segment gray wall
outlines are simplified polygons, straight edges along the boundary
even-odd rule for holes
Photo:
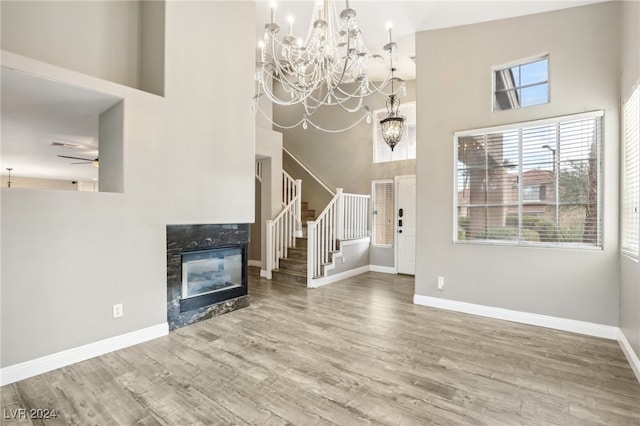
[[[142,90],[162,96],[164,95],[164,88],[165,52],[164,48],[165,32],[165,1],[161,0],[143,1],[140,2],[140,26],[139,30],[140,44],[139,69],[138,76],[138,87]]]
[[[398,175],[415,174],[415,160],[373,164],[372,125],[364,121],[352,129],[343,133],[332,134],[319,131],[311,127],[305,130],[300,127],[283,132],[283,145],[328,186],[333,189],[342,187],[346,193],[370,194],[372,179],[392,178]],[[346,114],[339,108],[331,108],[318,111],[314,116],[318,124],[331,128],[339,128],[348,125],[357,115]],[[301,112],[293,108],[274,106],[273,111],[275,120],[280,123],[297,122],[301,116]],[[373,110],[385,108],[386,97],[376,94],[367,104]],[[407,96],[401,97],[401,103],[415,101],[415,81],[407,81]]]
[[[325,183],[333,192],[333,194],[328,191],[315,179],[297,162],[289,155],[284,150],[282,155],[283,163],[283,168],[292,178],[301,180],[302,190],[302,201],[308,203],[308,208],[316,211],[316,216],[320,214],[332,199],[336,191],[336,187],[329,186]]]
[[[356,240],[343,244],[340,249],[342,253],[342,256],[335,259],[335,268],[328,271],[328,276],[331,276],[369,265],[369,252],[370,246],[368,240],[364,239],[362,240]]]
[[[148,2],[143,7],[139,1],[2,1],[2,11],[1,32],[3,49],[52,64],[125,85],[150,91],[162,95],[163,76],[157,70],[163,66],[163,43],[164,38],[163,1]],[[146,81],[148,74],[150,81]]]
[[[261,191],[260,220],[254,223],[254,227],[260,230],[261,251],[259,259],[262,261],[262,270],[266,267],[266,225],[265,221],[274,219],[282,209],[282,196],[283,192],[282,183],[282,134],[260,127],[256,127],[256,158],[262,162],[263,168],[262,172],[263,174],[262,182],[260,186]]]
[[[638,261],[621,254],[620,265],[620,327],[638,357],[640,357],[640,269]],[[622,6],[622,45],[621,77],[620,86],[622,99],[626,100],[630,96],[635,85],[640,83],[640,2],[624,2]]]
[[[253,94],[252,84],[255,46],[254,23],[255,4],[250,1],[221,2],[171,2],[166,4],[165,98],[112,83],[127,75],[130,64],[124,57],[113,62],[96,60],[92,53],[120,42],[119,29],[128,34],[128,16],[98,12],[91,7],[85,10],[73,3],[47,2],[51,16],[73,15],[64,25],[72,26],[52,35],[62,24],[32,25],[31,5],[15,9],[2,2],[2,47],[23,43],[20,37],[29,38],[33,49],[20,52],[33,58],[2,52],[2,65],[69,84],[108,93],[123,98],[123,193],[102,193],[2,189],[1,218],[1,338],[1,362],[4,367],[166,322],[166,224],[200,223],[251,223],[254,219],[255,120],[247,105]],[[113,29],[96,35],[90,27],[82,41],[86,46],[76,49],[74,36],[86,26]],[[112,320],[112,304],[124,303],[124,317]],[[232,66],[222,68],[211,52],[221,55]],[[222,35],[235,33],[233,45]],[[5,33],[5,22],[12,28]]]
[[[596,5],[454,28],[421,32],[416,35],[418,120],[417,199],[418,228],[417,233],[416,294],[614,326],[618,325],[618,159],[619,153],[618,80],[620,3],[603,3]],[[600,251],[453,244],[454,166],[453,132],[588,111],[604,108],[604,198],[603,221],[604,249]],[[491,67],[546,53],[550,55],[550,104],[492,114]],[[437,276],[445,276],[444,292],[437,291]]]
[[[251,261],[256,261],[261,262],[262,256],[262,250],[261,252],[262,242],[261,233],[262,227],[261,208],[262,204],[261,197],[261,192],[262,186],[259,180],[256,177],[255,182],[255,204],[254,217],[255,221],[250,228],[250,237],[248,259]]]

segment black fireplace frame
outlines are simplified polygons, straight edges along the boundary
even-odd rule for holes
[[[241,244],[221,245],[212,246],[205,249],[191,250],[182,250],[181,255],[203,251],[208,251],[220,249],[237,248],[241,248],[242,262],[242,269],[241,286],[224,290],[204,294],[183,299],[180,299],[180,313],[191,311],[203,307],[222,302],[231,299],[246,295],[248,294],[248,253],[248,244],[242,242]],[[182,269],[179,274],[182,276]]]
[[[246,307],[250,306],[250,296],[248,292],[248,247],[250,240],[250,224],[167,224],[166,228],[167,260],[167,321],[169,325],[169,331]],[[182,253],[203,250],[208,250],[218,247],[243,245],[243,274],[244,286],[219,292],[218,296],[210,296],[216,293],[205,294],[190,298],[195,300],[182,299]],[[227,300],[215,300],[219,297]],[[196,307],[199,303],[203,306]]]

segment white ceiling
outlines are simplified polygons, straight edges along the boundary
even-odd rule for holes
[[[98,169],[90,164],[70,164],[79,161],[56,157],[62,155],[93,159],[98,156],[98,119],[100,114],[118,102],[119,98],[77,87],[74,87],[2,67],[0,69],[2,126],[0,135],[2,144],[0,165],[3,175],[8,175],[7,168],[12,168],[11,176],[84,181],[90,181],[98,178]],[[75,147],[62,147],[52,146],[54,142],[75,145]]]
[[[8,167],[13,168],[12,175],[69,180],[89,181],[98,178],[98,169],[89,164],[69,164],[75,161],[56,157],[60,155],[93,158],[98,157],[98,116],[121,99],[6,69],[1,67],[1,140],[0,173],[6,176]],[[395,65],[399,68],[398,76],[407,80],[415,78],[415,63],[409,58],[415,55],[414,33],[420,31],[462,25],[542,12],[600,2],[598,0],[578,1],[549,1],[545,0],[519,1],[419,1],[379,1],[351,0],[350,5],[357,13],[357,19],[371,53],[383,54],[382,47],[387,41],[386,24],[393,24],[393,38],[399,46]],[[307,30],[314,0],[277,1],[276,19],[284,29],[287,15],[295,16],[294,33],[300,35]],[[269,18],[269,0],[257,0],[256,43],[262,36],[265,24]],[[386,74],[386,65],[370,70],[372,77]],[[75,148],[63,148],[52,146],[53,142],[75,144]],[[342,9],[345,3],[339,0],[335,7]]]
[[[526,15],[601,2],[603,0],[580,1],[566,0],[562,1],[540,0],[519,1],[515,0],[480,1],[432,0],[390,1],[350,0],[350,7],[357,12],[357,22],[362,31],[369,51],[373,54],[380,54],[386,57],[382,48],[387,42],[386,25],[391,22],[393,29],[393,39],[398,44],[397,57],[394,62],[398,69],[397,76],[408,80],[415,79],[415,64],[409,58],[415,55],[415,45],[414,34],[419,31],[456,26]],[[314,0],[290,0],[288,1],[276,1],[276,22],[283,28],[288,28],[287,16],[292,15],[294,19],[294,35],[301,36],[305,35],[310,23]],[[270,8],[271,0],[257,0],[256,44],[264,32],[264,25],[270,18]],[[369,71],[372,78],[386,75],[388,66],[381,65]],[[345,1],[337,0],[336,9],[340,11],[345,8]]]

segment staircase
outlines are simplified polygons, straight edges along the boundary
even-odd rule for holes
[[[343,255],[340,242],[359,239],[368,237],[368,220],[370,209],[370,195],[344,193],[342,188],[337,188],[335,193],[325,185],[297,159],[283,148],[285,152],[298,162],[307,173],[324,187],[333,197],[322,212],[318,214],[301,200],[302,186],[301,179],[294,179],[283,170],[283,209],[273,220],[266,220],[265,241],[266,254],[265,267],[261,272],[261,276],[281,282],[313,288],[332,282],[329,275],[336,267],[336,260]],[[259,175],[258,168],[255,175]]]
[[[279,282],[307,286],[307,240],[306,236],[307,228],[307,222],[311,220],[315,220],[316,212],[308,207],[308,202],[301,202],[302,226],[302,230],[304,237],[297,237],[295,240],[295,246],[288,249],[287,258],[279,258],[279,268],[272,270],[272,278]]]

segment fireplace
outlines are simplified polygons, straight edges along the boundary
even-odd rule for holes
[[[247,277],[243,266],[246,262],[246,244],[230,246],[224,246],[211,249],[191,251],[183,251],[182,256],[182,287],[180,305],[180,311],[184,312],[247,294]]]
[[[249,305],[247,269],[247,250],[249,238],[249,224],[225,225],[167,225],[167,268],[168,320],[170,330],[232,311]]]

